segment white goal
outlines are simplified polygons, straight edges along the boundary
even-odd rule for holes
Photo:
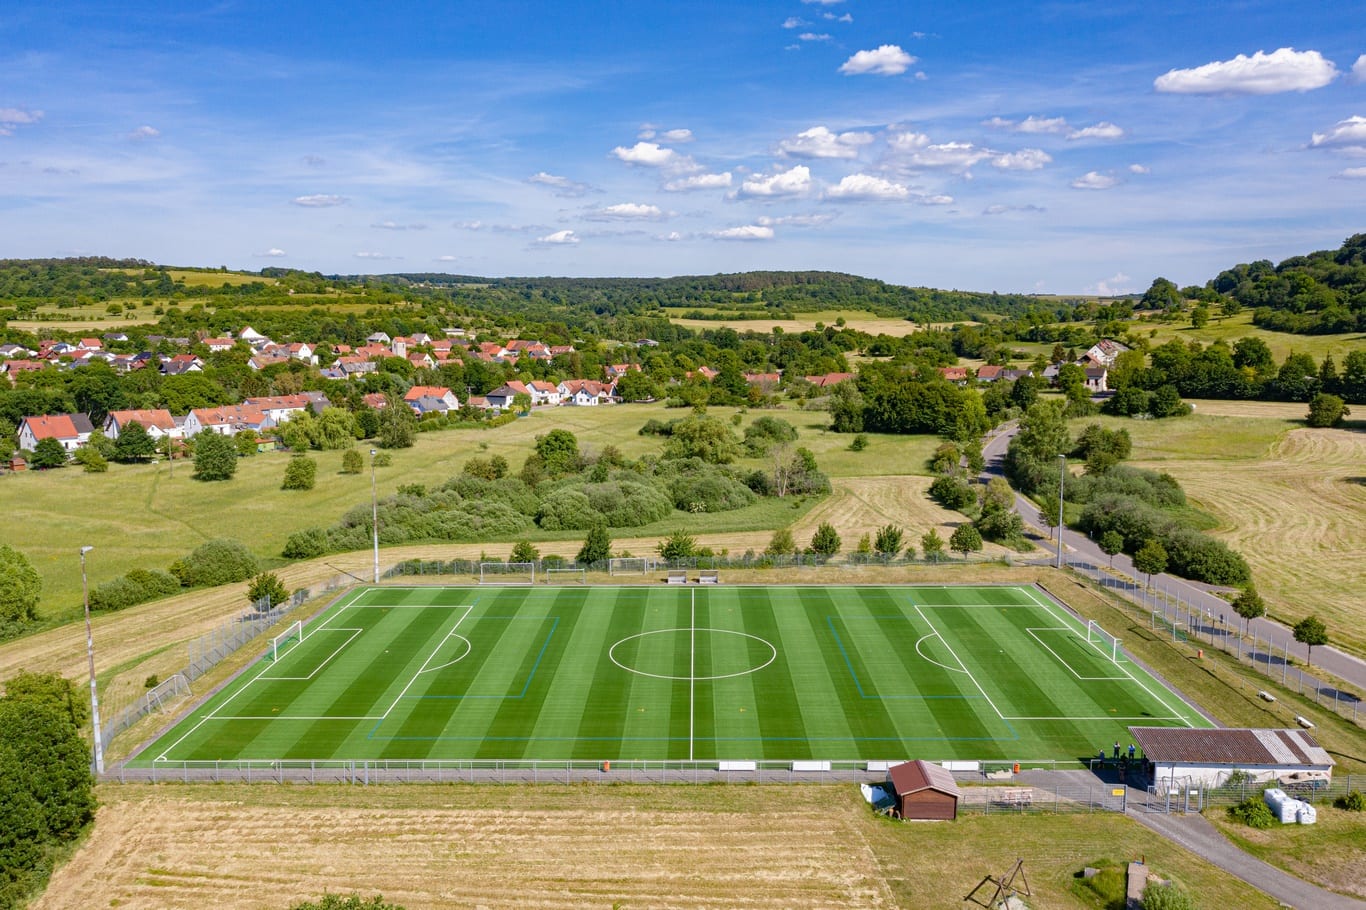
[[[1087,626],[1087,642],[1095,647],[1108,657],[1114,663],[1119,664],[1120,644],[1121,640],[1102,629],[1095,620],[1089,620]]]
[[[542,568],[542,580],[547,584],[586,584],[586,570],[581,567],[574,568]]]
[[[650,569],[650,559],[646,557],[620,557],[608,559],[609,576],[628,575],[645,575]]]
[[[536,579],[535,562],[480,562],[479,585],[534,585]]]
[[[297,644],[303,640],[302,621],[296,620],[283,632],[273,638],[270,643],[269,660],[274,663],[292,645]]]

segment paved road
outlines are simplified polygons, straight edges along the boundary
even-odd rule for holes
[[[1211,592],[1218,588],[1165,574],[1152,576],[1152,587],[1210,616],[1227,618],[1229,626],[1240,622],[1229,603]],[[1294,641],[1291,631],[1279,623],[1263,618],[1250,621],[1249,633],[1257,635],[1262,642],[1271,641],[1275,646],[1261,649],[1269,652],[1264,658],[1275,665],[1281,665],[1288,643],[1288,656],[1298,663],[1307,663],[1307,647]],[[1357,696],[1366,693],[1366,661],[1329,646],[1318,646],[1313,651],[1313,667],[1320,667],[1355,687]],[[1105,566],[1111,561],[1095,543],[1082,534],[1067,529],[1062,535],[1066,562],[1085,561],[1097,566]],[[983,450],[987,465],[982,475],[984,481],[994,476],[1003,476],[1002,464],[1009,441],[1019,429],[1011,422],[985,441]],[[1016,493],[1016,507],[1026,523],[1036,527],[1040,525],[1037,505]],[[1141,578],[1127,555],[1117,554],[1112,562],[1116,570],[1136,578]],[[1055,545],[1051,541],[1042,544],[1056,553]]]

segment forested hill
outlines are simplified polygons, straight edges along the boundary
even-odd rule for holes
[[[1245,307],[1254,309],[1254,324],[1267,329],[1305,334],[1332,334],[1366,331],[1366,232],[1349,237],[1338,250],[1326,250],[1289,258],[1274,266],[1268,259],[1241,264],[1222,272],[1207,286]]]

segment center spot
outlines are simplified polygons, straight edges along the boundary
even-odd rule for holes
[[[653,678],[679,680],[713,680],[730,678],[753,673],[766,667],[776,659],[776,648],[766,640],[747,633],[729,630],[702,628],[672,628],[639,633],[616,642],[609,650],[609,659],[624,670]],[[676,672],[678,654],[685,655],[694,655],[695,675]]]

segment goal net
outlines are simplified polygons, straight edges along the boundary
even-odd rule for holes
[[[536,577],[535,562],[480,562],[479,567],[479,585],[531,585],[535,583]]]
[[[1120,645],[1121,640],[1102,629],[1095,620],[1089,620],[1087,627],[1087,642],[1108,657],[1114,663],[1119,663]]]
[[[646,557],[621,557],[608,559],[609,576],[628,575],[645,575],[650,569],[650,560]]]
[[[586,584],[586,570],[580,566],[576,568],[542,568],[542,577],[545,584]]]
[[[270,644],[269,659],[274,662],[293,645],[297,645],[303,639],[302,624],[301,620],[296,620],[283,632],[273,638]]]

